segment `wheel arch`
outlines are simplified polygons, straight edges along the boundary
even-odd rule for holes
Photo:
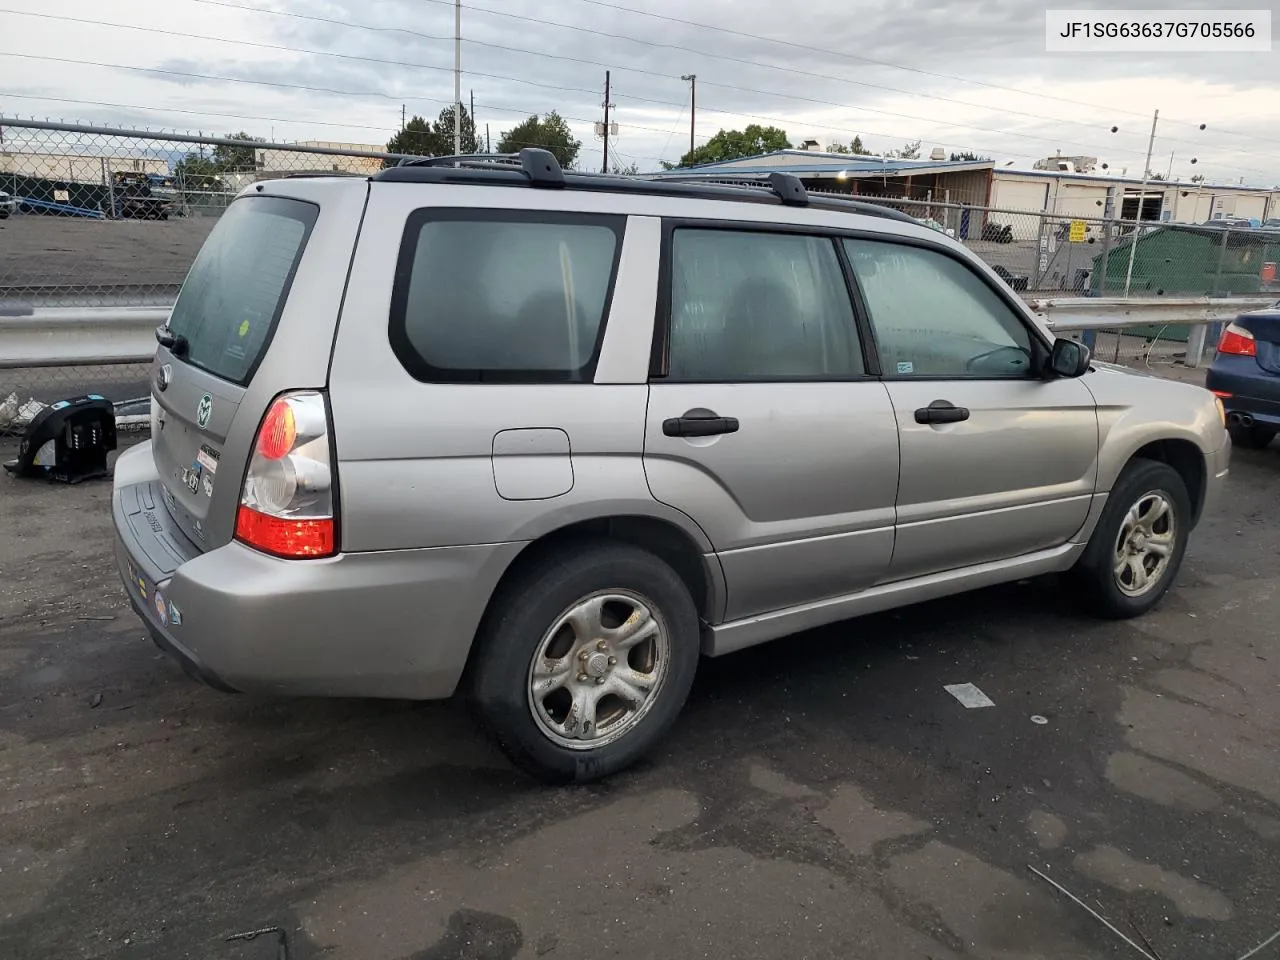
[[[1192,506],[1192,526],[1198,523],[1205,503],[1207,487],[1207,467],[1204,454],[1195,442],[1181,438],[1165,438],[1149,442],[1134,451],[1125,462],[1125,467],[1138,459],[1150,460],[1166,464],[1176,471],[1184,481]]]
[[[650,552],[669,565],[688,588],[701,622],[705,624],[715,623],[722,619],[726,601],[726,591],[722,569],[708,542],[695,539],[695,534],[676,521],[644,513],[630,512],[577,519],[565,522],[533,538],[506,566],[490,594],[472,642],[465,672],[469,672],[479,645],[476,641],[483,633],[507,584],[533,565],[543,562],[557,551],[571,549],[575,543],[609,541],[628,544]]]

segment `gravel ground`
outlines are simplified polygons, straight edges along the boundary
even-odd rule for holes
[[[224,942],[230,933],[280,925],[296,957],[371,960],[544,957],[1123,958],[1136,952],[1027,867],[1036,866],[1164,960],[1236,959],[1280,928],[1280,574],[1280,443],[1262,452],[1238,451],[1222,505],[1197,530],[1178,585],[1154,614],[1130,623],[1097,622],[1079,614],[1059,579],[1040,579],[824,628],[702,665],[691,701],[672,735],[646,763],[603,784],[577,789],[543,789],[513,772],[455,704],[282,700],[223,695],[194,684],[148,641],[126,604],[111,561],[108,484],[60,487],[0,478],[0,958],[270,958],[272,942]],[[993,709],[965,710],[941,687],[969,680],[995,701]]]

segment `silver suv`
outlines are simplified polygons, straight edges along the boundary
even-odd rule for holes
[[[152,439],[119,458],[113,498],[119,565],[134,605],[156,640],[195,676],[225,691],[434,699],[463,690],[513,762],[548,781],[590,780],[628,766],[656,742],[682,709],[701,655],[716,656],[845,618],[1031,575],[1070,571],[1081,595],[1105,616],[1130,617],[1150,609],[1174,581],[1190,532],[1227,473],[1229,446],[1221,407],[1206,390],[1092,363],[1081,343],[1053,338],[995,274],[956,242],[889,209],[808,194],[796,179],[777,175],[751,186],[564,174],[548,152],[528,149],[517,158],[442,159],[393,167],[369,178],[298,178],[255,184],[234,200],[197,257],[160,339],[154,370]]]

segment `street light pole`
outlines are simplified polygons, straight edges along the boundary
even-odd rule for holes
[[[689,150],[691,154],[695,148],[696,108],[696,74],[690,74],[688,75],[682,75],[681,79],[690,82],[691,87],[690,128],[690,137]]]
[[[454,40],[455,52],[454,83],[454,122],[453,151],[455,156],[461,155],[461,51],[461,0],[455,0],[455,36]]]
[[[1124,297],[1129,297],[1137,245],[1140,235],[1142,216],[1142,211],[1145,200],[1145,192],[1149,182],[1154,142],[1159,113],[1158,108],[1154,113],[1149,143],[1137,207],[1134,233],[1130,243],[1130,250],[1126,274]]]

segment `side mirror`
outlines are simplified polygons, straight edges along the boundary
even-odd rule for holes
[[[1049,361],[1049,368],[1055,376],[1073,378],[1081,376],[1088,371],[1091,359],[1090,349],[1082,343],[1070,339],[1058,338],[1053,345]]]

